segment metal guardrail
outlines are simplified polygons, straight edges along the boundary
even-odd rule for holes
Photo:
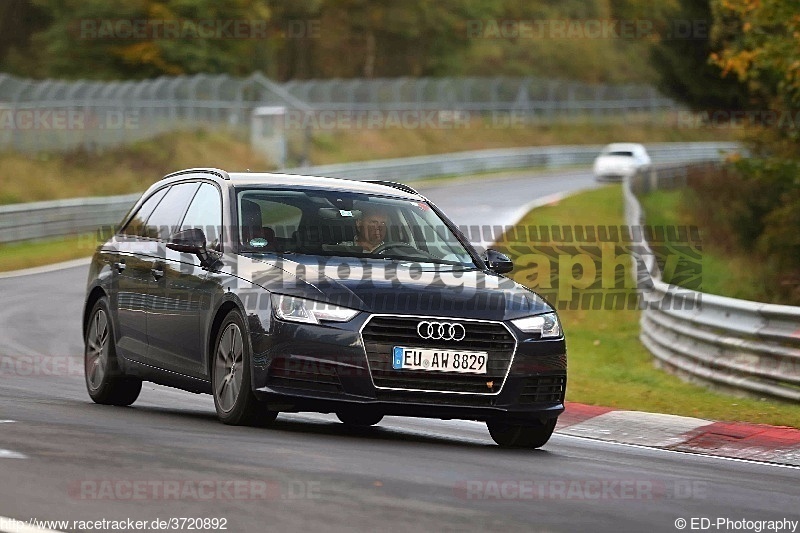
[[[654,357],[657,366],[688,380],[742,394],[772,397],[800,403],[800,307],[759,303],[693,291],[662,282],[653,254],[647,254],[637,260],[639,289],[645,291],[641,322],[640,340]],[[642,210],[633,190],[643,192],[659,188],[684,186],[687,172],[693,164],[656,166],[655,172],[641,172],[624,185],[626,220],[630,226],[639,226],[644,222]]]
[[[574,165],[589,164],[599,152],[600,146],[572,145],[473,151],[427,156],[378,160],[290,169],[284,172],[356,179],[385,179],[404,182],[412,182],[423,178],[446,175],[466,175],[495,171],[537,167],[558,168]],[[139,194],[96,198],[83,198],[0,206],[0,242],[12,242],[94,232],[97,228],[117,224]],[[734,143],[662,143],[647,145],[654,162],[703,160],[718,157],[720,152],[732,150],[738,146]]]
[[[296,168],[285,172],[357,179],[386,179],[407,182],[428,177],[446,175],[464,175],[532,167],[553,168],[591,164],[603,146],[585,145],[569,145],[472,151],[456,153],[361,162]],[[720,152],[734,151],[739,145],[735,143],[708,142],[704,143],[659,143],[647,145],[647,149],[654,163],[673,161],[698,161],[719,157]]]
[[[4,243],[89,233],[93,232],[102,227],[117,224],[141,194],[138,193],[120,196],[80,198],[62,200],[26,203],[0,206],[0,242]]]

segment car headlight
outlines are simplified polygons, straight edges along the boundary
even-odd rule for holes
[[[536,333],[540,334],[541,338],[559,338],[562,334],[561,327],[556,313],[545,314],[517,319],[511,321],[515,326],[526,333]]]
[[[298,322],[318,324],[322,321],[345,322],[350,320],[357,315],[359,311],[311,300],[284,295],[272,294],[272,304],[276,317],[282,320]]]

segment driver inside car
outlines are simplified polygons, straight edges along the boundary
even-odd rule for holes
[[[388,215],[383,208],[376,206],[367,206],[361,210],[361,215],[356,221],[356,233],[354,241],[341,243],[341,244],[351,246],[361,247],[363,251],[368,253],[372,252],[384,244],[387,233],[387,225],[389,221]]]

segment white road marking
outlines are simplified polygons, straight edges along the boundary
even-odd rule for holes
[[[1,273],[0,274],[0,279],[12,278],[16,277],[39,274],[54,272],[55,271],[80,266],[89,265],[91,261],[90,257],[67,261],[49,265]]]
[[[556,430],[553,436],[592,442],[600,442],[613,446],[622,446],[657,452],[676,454],[691,457],[701,457],[707,459],[718,459],[726,461],[778,468],[786,468],[794,470],[800,470],[800,466],[747,459],[736,457],[729,457],[677,450],[672,450],[624,442],[619,442],[578,435],[571,435],[563,432],[565,428],[560,430]],[[436,427],[453,426],[471,430],[487,428],[485,423],[472,420],[431,420],[434,424],[430,426],[422,423],[423,429],[410,427],[392,423],[391,416],[384,423],[377,426],[431,437],[445,437],[451,439],[460,439],[451,433],[436,431]],[[321,422],[339,422],[334,416],[314,413],[291,413],[290,417],[283,418],[309,419]],[[406,418],[400,418],[400,420],[412,420],[421,421],[426,419]],[[487,442],[491,442],[487,431],[486,436]]]
[[[606,444],[652,451],[673,454],[678,454],[689,457],[701,457],[707,459],[712,459],[743,463],[761,466],[765,466],[777,468],[800,470],[800,466],[761,461],[739,458],[728,457],[701,453],[650,447],[638,444],[624,443],[602,440],[595,438],[564,434],[555,431],[554,435],[566,438],[595,442],[601,442]]]
[[[12,420],[0,420],[0,424],[7,423],[13,423],[17,421]]]
[[[620,410],[607,412],[584,421],[562,428],[561,433],[575,436],[596,437],[601,440],[612,439],[617,442],[650,446],[659,448],[682,443],[687,440],[687,433],[701,427],[707,426],[713,422],[703,419],[656,413]]]
[[[0,449],[0,459],[28,459],[25,455],[17,452],[11,451],[13,450]]]

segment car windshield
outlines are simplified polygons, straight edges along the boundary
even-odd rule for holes
[[[477,268],[470,253],[427,202],[339,191],[307,189],[237,188],[238,236],[242,253],[248,254],[293,253],[324,256],[367,257],[453,265],[469,268]]]
[[[605,154],[611,156],[615,156],[632,157],[634,156],[633,152],[629,151],[610,151]]]

